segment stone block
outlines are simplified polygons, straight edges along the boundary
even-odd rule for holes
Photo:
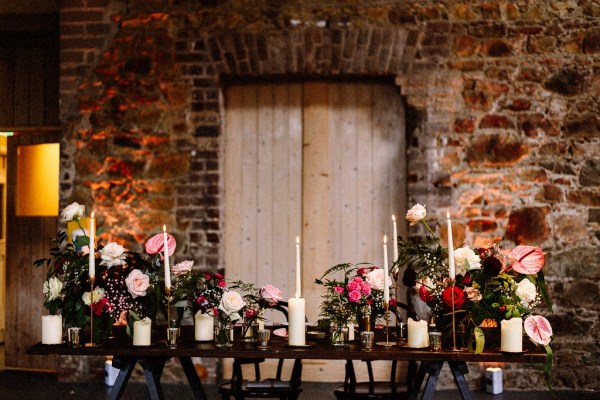
[[[509,217],[507,227],[505,233],[506,238],[512,241],[516,244],[522,244],[537,245],[541,244],[549,237],[550,229],[546,219],[550,207],[526,207],[512,211]]]

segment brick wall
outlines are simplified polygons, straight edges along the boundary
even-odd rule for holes
[[[546,276],[554,301],[554,315],[549,316],[556,332],[554,380],[556,387],[597,389],[599,320],[600,236],[600,125],[598,95],[600,91],[600,5],[593,1],[476,1],[332,2],[322,6],[316,1],[291,2],[245,1],[150,1],[68,0],[61,3],[61,115],[65,133],[61,187],[64,204],[74,200],[93,205],[109,233],[135,247],[165,222],[178,238],[178,256],[193,257],[201,267],[220,268],[222,195],[220,189],[222,102],[220,86],[228,78],[284,79],[291,77],[393,76],[407,102],[409,202],[426,203],[431,217],[443,218],[446,209],[451,209],[457,232],[472,245],[485,245],[492,240],[540,245],[547,254]],[[510,387],[544,386],[538,366],[511,366],[506,378]]]

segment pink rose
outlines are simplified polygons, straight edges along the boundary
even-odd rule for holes
[[[545,346],[549,344],[551,341],[553,333],[551,326],[548,320],[542,316],[529,316],[524,322],[524,328],[527,334],[534,343]]]
[[[175,275],[183,274],[192,270],[194,262],[190,260],[185,260],[171,267],[171,272]]]
[[[531,246],[519,245],[508,253],[510,259],[513,260],[512,269],[519,273],[526,274],[535,274],[540,271],[544,264],[544,254],[540,248]]]
[[[149,276],[145,274],[139,269],[135,269],[130,272],[125,281],[127,287],[130,294],[135,298],[139,296],[145,296],[147,290],[149,286]]]
[[[145,248],[148,254],[159,254],[161,258],[164,258],[163,250],[164,246],[164,237],[162,233],[161,234],[157,234],[150,238],[145,244]],[[168,253],[171,257],[174,253],[176,248],[176,242],[175,238],[171,235],[167,233],[167,239]]]
[[[351,302],[359,302],[359,301],[361,297],[361,292],[358,290],[353,290],[355,291],[350,291],[348,294],[348,300]]]
[[[335,288],[334,286],[334,291],[340,294],[343,293],[344,293],[344,288],[340,286],[336,286]]]
[[[278,288],[270,284],[266,284],[261,287],[260,292],[260,296],[268,302],[269,306],[275,306],[279,301],[283,300],[282,293]]]
[[[383,269],[374,269],[370,272],[369,272],[366,278],[366,282],[370,285],[372,289],[379,290],[383,290],[385,281],[385,274]],[[391,283],[391,279],[387,281]]]
[[[363,281],[361,284],[361,290],[364,295],[370,295],[371,293],[371,289],[370,285],[366,282]]]
[[[353,291],[360,290],[361,286],[360,283],[357,282],[353,280],[347,284],[347,287],[346,287],[349,292]]]

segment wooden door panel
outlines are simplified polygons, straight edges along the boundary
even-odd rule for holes
[[[18,145],[24,145],[56,142],[61,138],[57,132],[41,135],[29,134],[10,137],[8,141],[7,195],[6,284],[6,302],[5,363],[7,367],[57,370],[57,356],[42,357],[25,355],[26,348],[41,340],[41,318],[46,312],[43,306],[44,301],[42,288],[46,275],[45,269],[32,266],[35,260],[47,256],[52,244],[49,239],[56,236],[58,225],[58,217],[16,217],[16,162]]]

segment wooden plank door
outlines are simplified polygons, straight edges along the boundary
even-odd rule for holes
[[[371,262],[380,266],[383,260],[382,241],[384,234],[391,235],[391,214],[399,216],[405,214],[404,122],[403,109],[397,87],[386,84],[313,82],[300,84],[261,84],[233,85],[226,90],[225,157],[225,231],[224,260],[228,277],[258,284],[271,283],[281,288],[286,298],[294,294],[295,254],[294,240],[297,235],[302,237],[303,296],[307,302],[308,321],[317,321],[322,288],[313,283],[328,267],[343,262]]]
[[[58,133],[49,133],[45,134],[24,134],[8,138],[7,202],[6,279],[6,300],[5,363],[7,367],[57,370],[57,356],[42,357],[25,355],[25,350],[30,346],[41,340],[41,318],[46,312],[43,306],[44,301],[42,288],[46,275],[45,269],[32,266],[35,260],[47,256],[51,245],[50,239],[56,236],[58,225],[58,217],[17,217],[16,212],[16,165],[18,146],[46,143],[57,143],[61,137]]]

